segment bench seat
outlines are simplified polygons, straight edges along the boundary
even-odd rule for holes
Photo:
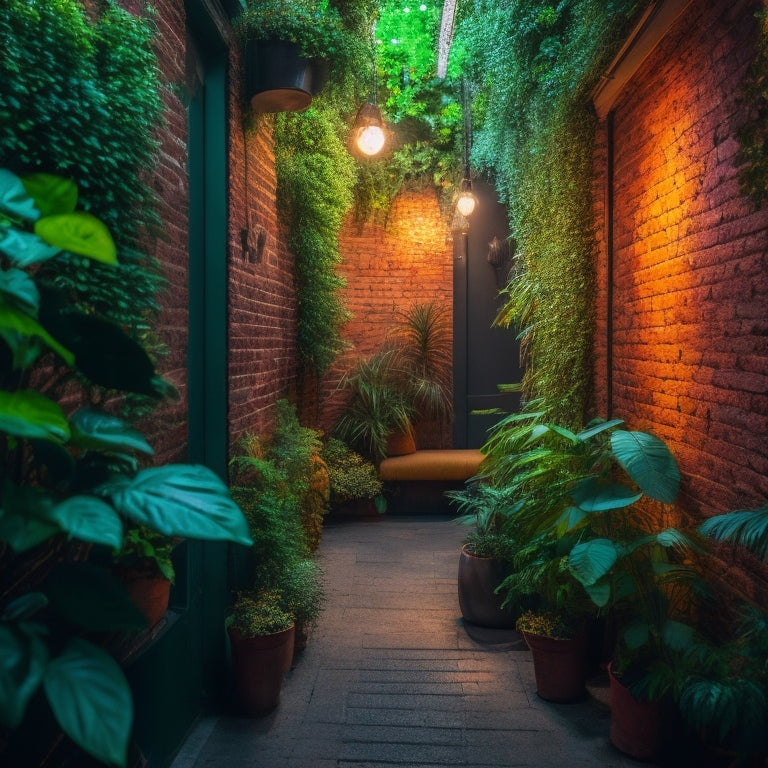
[[[380,476],[383,481],[463,481],[475,476],[485,455],[478,449],[437,449],[435,450],[418,450],[414,453],[386,458],[381,463],[379,469]]]

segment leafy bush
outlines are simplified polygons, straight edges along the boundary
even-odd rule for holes
[[[229,626],[235,630],[244,638],[251,638],[273,634],[289,629],[294,623],[293,616],[282,608],[283,598],[278,592],[264,590],[254,593],[240,593],[234,603]]]
[[[341,440],[331,437],[322,451],[322,457],[326,464],[330,480],[331,502],[342,503],[358,499],[366,499],[371,500],[380,495],[383,485],[375,466],[359,454],[352,450]]]

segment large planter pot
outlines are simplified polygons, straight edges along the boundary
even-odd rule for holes
[[[512,612],[501,608],[503,597],[494,592],[505,576],[502,563],[492,558],[480,558],[466,551],[466,547],[461,548],[458,572],[458,595],[460,608],[465,621],[481,626],[493,628],[513,628],[516,618]]]
[[[545,700],[560,703],[569,703],[583,699],[586,694],[586,671],[587,639],[585,633],[573,639],[558,639],[525,632],[521,632],[531,651],[538,695]]]
[[[636,759],[649,760],[659,755],[662,747],[662,721],[659,703],[638,701],[631,692],[613,673],[609,664],[609,697],[611,713],[610,736],[611,743],[622,752]]]
[[[148,628],[152,630],[166,614],[169,603],[171,584],[169,580],[158,574],[141,570],[121,569],[114,572],[116,576],[123,585],[131,600],[146,618]]]
[[[230,642],[234,688],[239,702],[245,712],[252,716],[261,716],[272,710],[278,705],[284,675],[290,668],[293,656],[295,629],[293,624],[289,629],[269,635],[250,638],[244,638],[231,627],[227,627]]]
[[[309,107],[313,97],[323,86],[327,77],[327,71],[322,62],[302,56],[298,45],[290,42],[253,40],[246,43],[245,50],[245,71],[246,93],[252,108],[258,112],[302,111]]]

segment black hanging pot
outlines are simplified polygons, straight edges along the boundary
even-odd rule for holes
[[[302,56],[299,44],[281,41],[252,40],[246,43],[245,54],[246,95],[253,110],[259,112],[302,111],[309,107],[313,96],[321,90],[327,79],[327,69],[323,62]]]

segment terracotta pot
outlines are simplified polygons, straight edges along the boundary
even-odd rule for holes
[[[557,639],[525,632],[521,632],[532,654],[538,696],[548,701],[563,703],[574,702],[584,698],[586,694],[586,671],[587,639],[585,633],[573,639]]]
[[[322,87],[327,76],[319,62],[302,56],[298,45],[289,41],[247,41],[245,48],[246,92],[252,108],[258,112],[304,111],[311,105],[312,98]]]
[[[164,616],[168,608],[169,602],[171,583],[160,575],[138,570],[120,570],[115,572],[117,578],[123,585],[132,601],[146,618],[149,630],[157,625]]]
[[[653,759],[660,753],[662,745],[662,722],[659,704],[654,702],[638,701],[632,694],[630,690],[617,679],[609,664],[609,692],[611,713],[610,736],[611,743],[622,752],[634,758],[645,760]]]
[[[416,445],[413,433],[393,432],[388,435],[386,442],[386,455],[391,456],[408,455],[416,452]]]
[[[466,547],[461,548],[458,572],[458,594],[460,607],[464,620],[476,625],[492,628],[513,628],[516,618],[512,611],[500,608],[504,597],[493,592],[503,580],[506,574],[500,561],[490,558],[480,558],[466,551]]]
[[[245,712],[252,716],[264,715],[278,706],[284,674],[290,669],[293,655],[295,628],[293,624],[289,629],[269,635],[250,638],[244,638],[231,627],[227,627],[231,649],[233,682],[236,695]]]

